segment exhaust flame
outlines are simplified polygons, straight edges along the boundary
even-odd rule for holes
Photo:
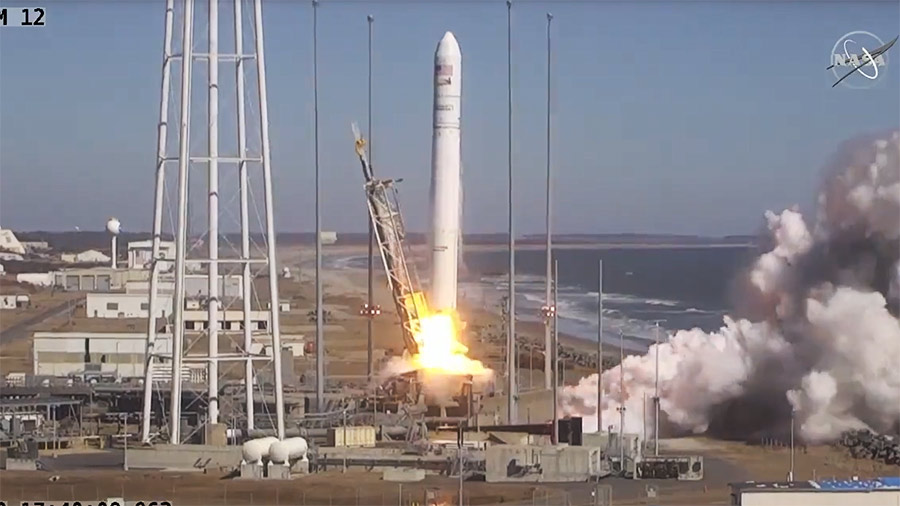
[[[459,341],[459,333],[456,322],[458,317],[452,313],[441,312],[427,315],[419,320],[420,330],[415,336],[419,349],[417,354],[411,358],[414,368],[424,370],[426,374],[461,375],[471,375],[475,378],[490,375],[491,370],[485,367],[481,361],[467,357],[468,347]]]

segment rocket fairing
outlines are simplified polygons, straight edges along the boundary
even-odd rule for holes
[[[460,250],[461,182],[460,115],[461,93],[461,67],[462,59],[459,45],[451,32],[446,32],[437,47],[435,54],[432,165],[431,182],[431,289],[428,303],[431,308],[438,311],[456,308],[458,263]]]

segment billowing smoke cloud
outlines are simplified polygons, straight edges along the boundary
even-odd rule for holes
[[[867,428],[879,432],[897,431],[900,414],[900,323],[896,317],[900,297],[900,132],[891,132],[876,139],[859,139],[846,143],[837,154],[820,193],[815,220],[811,228],[796,209],[765,213],[773,247],[751,266],[736,302],[735,317],[726,317],[722,329],[709,334],[698,329],[677,331],[666,343],[651,347],[647,355],[627,357],[620,366],[603,373],[602,424],[618,430],[620,423],[619,407],[624,403],[626,432],[641,432],[645,395],[651,412],[656,352],[659,356],[660,409],[670,428],[686,432],[717,432],[723,435],[748,437],[757,433],[780,432],[794,410],[801,437],[810,442],[834,440],[844,429]],[[561,392],[560,403],[563,414],[584,417],[587,428],[596,427],[597,374]]]

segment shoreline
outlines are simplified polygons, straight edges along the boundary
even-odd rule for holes
[[[649,249],[748,249],[758,247],[753,243],[704,243],[698,244],[668,243],[650,244],[646,243],[572,242],[558,242],[553,244],[553,250],[603,250],[626,249],[644,250]],[[368,253],[366,243],[341,244],[323,245],[324,256],[333,255],[341,255],[352,253],[364,255]],[[508,251],[508,244],[463,244],[463,252],[503,252]],[[547,247],[543,244],[520,243],[515,246],[515,251],[542,251]],[[411,251],[418,253],[428,248],[427,244],[416,243],[410,245]],[[307,245],[289,246],[303,250],[313,249],[315,245]]]
[[[345,314],[339,323],[346,329],[346,335],[340,336],[330,332],[326,337],[326,348],[331,360],[343,360],[335,355],[339,350],[342,356],[347,349],[347,338],[364,348],[366,340],[366,321],[353,315],[366,298],[366,269],[343,264],[340,268],[323,268],[324,303],[329,311],[336,309]],[[485,305],[475,298],[461,296],[457,308],[461,318],[467,323],[460,340],[470,348],[469,356],[480,360],[493,370],[498,379],[505,367],[506,328],[499,306]],[[373,339],[376,349],[383,350],[385,356],[399,355],[403,349],[396,312],[380,265],[376,265],[374,299],[382,308],[382,317],[377,321]],[[564,383],[572,383],[596,371],[597,339],[588,339],[559,331],[561,369],[564,373]],[[518,368],[520,376],[526,377],[543,386],[543,358],[544,326],[542,322],[517,319]],[[314,292],[314,271],[311,251],[305,250],[296,255],[296,266],[301,268],[300,282],[304,285],[304,292]],[[619,357],[618,344],[612,346],[608,339],[604,341],[604,369],[617,364]],[[330,260],[340,262],[346,258],[330,248],[331,252],[326,253]],[[636,350],[625,348],[625,355],[644,354],[646,350]],[[297,254],[297,248],[290,248]]]

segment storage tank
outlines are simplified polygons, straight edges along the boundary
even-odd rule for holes
[[[268,436],[247,441],[242,446],[242,458],[245,463],[261,463],[262,459],[269,457],[270,453],[270,449],[274,443],[278,441],[277,437]]]
[[[308,444],[305,438],[299,437],[292,437],[273,443],[270,450],[270,459],[272,463],[281,464],[288,464],[292,461],[307,459]]]

